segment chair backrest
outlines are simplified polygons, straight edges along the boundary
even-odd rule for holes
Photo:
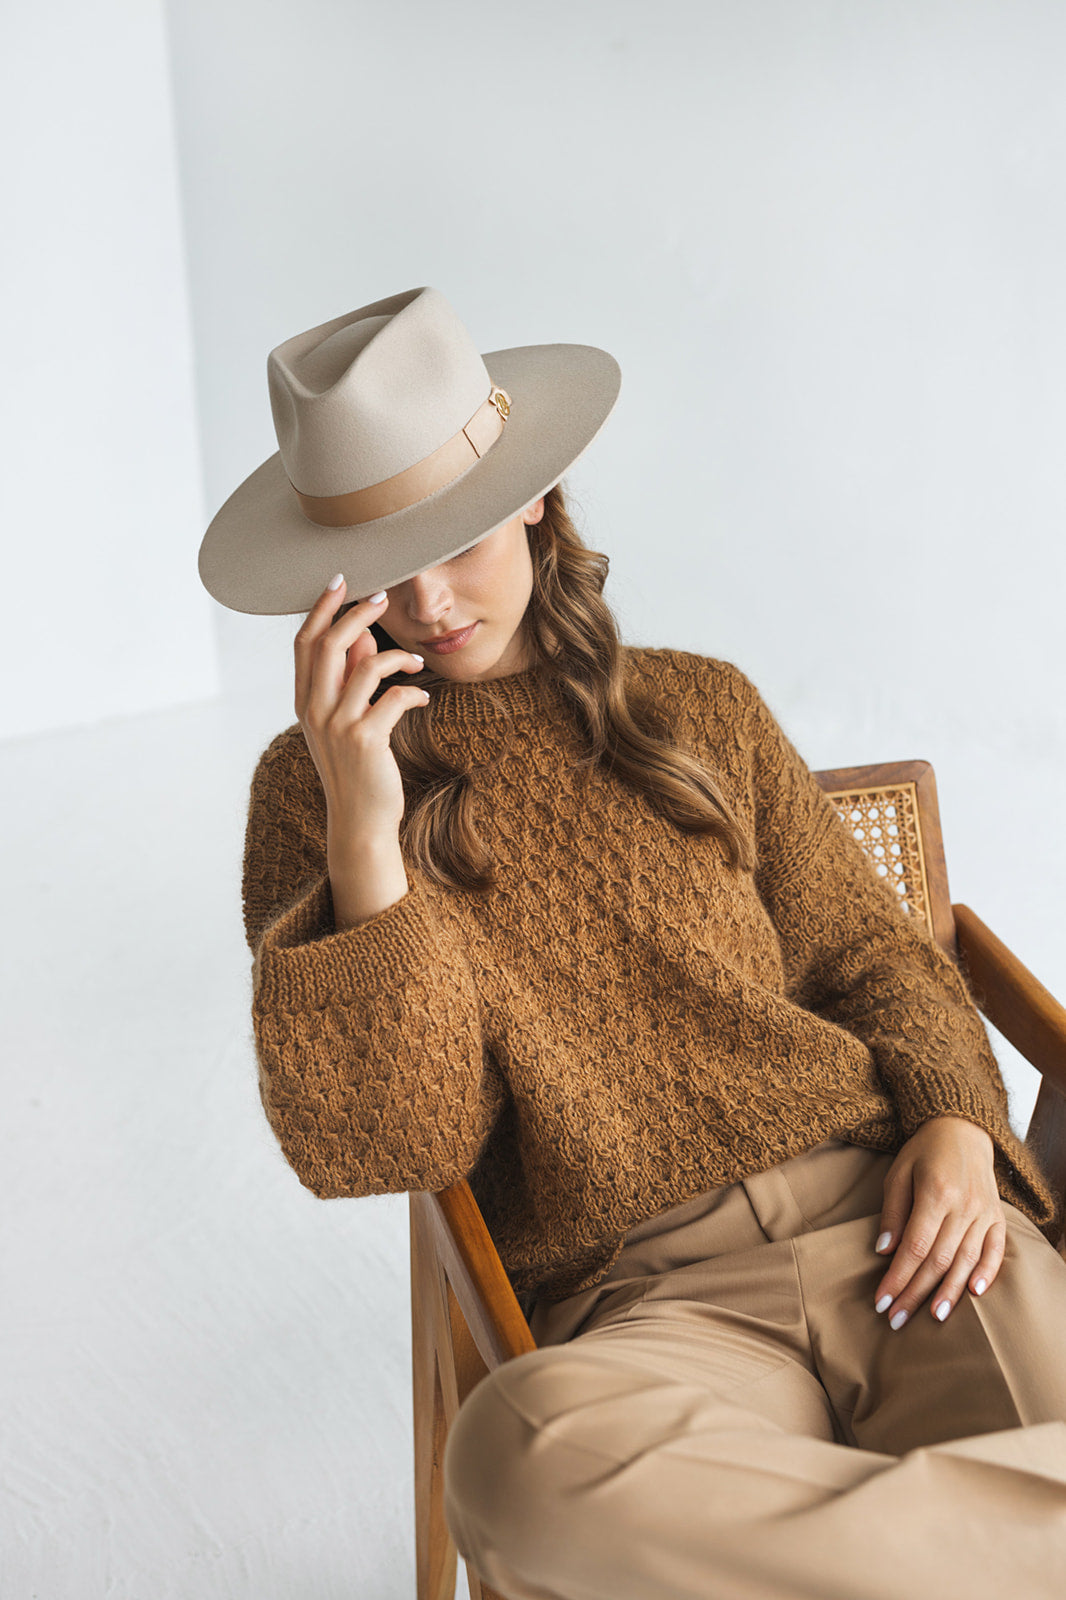
[[[913,761],[823,770],[814,774],[865,851],[877,873],[892,884],[905,910],[915,917],[953,959],[959,958],[948,882],[934,772],[928,760]]]

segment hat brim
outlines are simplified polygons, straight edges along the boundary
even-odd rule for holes
[[[586,345],[556,344],[512,348],[482,355],[491,380],[510,395],[512,409],[498,440],[463,476],[413,506],[361,525],[324,528],[304,516],[277,451],[246,478],[214,516],[199,547],[199,575],[208,592],[226,608],[250,614],[279,615],[309,611],[337,570],[345,573],[347,597],[354,599],[400,583],[478,543],[554,486],[594,439],[616,403],[622,379],[618,363],[606,351]]]

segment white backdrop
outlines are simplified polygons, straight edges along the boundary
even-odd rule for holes
[[[0,312],[4,380],[0,388],[0,430],[4,458],[0,502],[4,541],[6,613],[0,643],[0,739],[83,725],[208,698],[220,689],[211,608],[190,558],[203,508],[193,387],[193,357],[162,0],[50,0],[48,7],[4,6],[0,64],[0,206],[3,218]]]
[[[267,351],[290,334],[398,290],[432,283],[453,302],[481,348],[570,340],[606,346],[624,370],[619,407],[568,481],[586,540],[612,557],[608,594],[627,639],[732,659],[754,680],[813,768],[924,756],[936,767],[954,898],[968,901],[1056,993],[1066,994],[1063,653],[1066,204],[1066,10],[1054,0],[698,0],[359,5],[337,0],[111,0],[77,11],[65,3],[6,19],[4,116],[14,249],[5,250],[5,547],[9,568],[0,767],[15,849],[5,877],[14,910],[0,930],[7,1112],[0,1129],[15,1319],[3,1377],[12,1390],[4,1446],[13,1596],[173,1600],[396,1600],[413,1593],[405,1197],[322,1204],[288,1170],[258,1107],[238,881],[247,787],[258,751],[292,719],[291,637],[300,619],[240,617],[201,590],[195,560],[206,519],[275,447],[264,375]],[[1036,1082],[997,1038],[1022,1128]]]
[[[330,0],[267,7],[188,0],[170,10],[207,506],[211,512],[275,446],[265,384],[266,351],[289,334],[396,290],[430,282],[451,298],[482,349],[556,339],[604,344],[623,366],[623,395],[603,434],[571,476],[588,541],[612,556],[608,593],[628,639],[690,648],[738,662],[764,691],[814,767],[918,756],[935,762],[947,828],[979,815],[990,836],[973,860],[951,853],[956,878],[1065,969],[1059,881],[1046,874],[1064,782],[1063,633],[1057,616],[1066,568],[1061,440],[1066,429],[1066,188],[1065,10],[1053,3],[857,3],[853,0],[760,0],[759,4],[587,3],[349,6]],[[242,617],[214,607],[226,687],[276,689],[279,726],[291,721],[291,622]],[[1012,860],[1004,895],[996,897],[987,849]]]

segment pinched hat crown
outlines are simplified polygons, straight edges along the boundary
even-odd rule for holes
[[[494,386],[484,360],[445,296],[429,287],[399,294],[290,338],[269,353],[268,382],[274,423],[285,471],[301,501],[349,497],[408,471],[459,436],[464,448],[458,467],[474,466],[480,452],[462,439],[463,430],[491,399]],[[348,525],[363,519],[338,508]],[[310,507],[313,520],[331,521],[314,513],[322,508]],[[404,503],[424,497],[414,493]],[[445,483],[458,474],[449,470]]]

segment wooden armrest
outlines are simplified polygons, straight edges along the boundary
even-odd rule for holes
[[[1061,1093],[1066,1095],[1066,1009],[974,912],[963,903],[952,906],[960,957],[968,974],[980,1009],[1009,1042]]]
[[[432,1195],[438,1252],[450,1285],[470,1333],[488,1369],[493,1370],[509,1358],[538,1348],[467,1181],[463,1179]]]

